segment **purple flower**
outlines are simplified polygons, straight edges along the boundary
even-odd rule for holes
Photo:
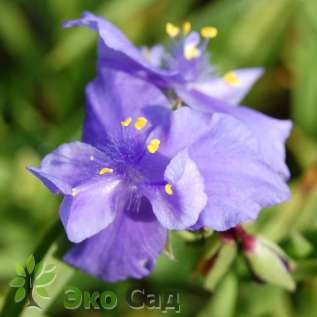
[[[190,227],[209,226],[217,230],[225,230],[243,221],[255,219],[260,209],[280,202],[288,198],[289,192],[284,182],[259,156],[256,150],[256,141],[250,132],[237,120],[225,114],[206,115],[186,107],[171,112],[167,98],[152,84],[120,71],[102,70],[94,81],[89,84],[86,91],[87,109],[82,142],[75,142],[62,145],[44,158],[39,168],[29,168],[50,190],[64,196],[60,209],[60,216],[69,240],[77,244],[65,257],[67,262],[105,280],[113,281],[129,277],[140,278],[148,274],[154,266],[156,258],[164,248],[167,229],[185,229]]]
[[[205,113],[225,113],[237,119],[245,125],[255,137],[257,141],[257,149],[260,155],[272,168],[286,179],[290,176],[285,161],[285,142],[291,130],[291,121],[274,119],[246,107],[235,107],[243,98],[257,79],[264,71],[260,68],[239,69],[228,73],[223,76],[219,76],[215,68],[209,64],[209,57],[206,51],[209,40],[217,35],[217,30],[212,27],[206,27],[201,30],[201,34],[194,32],[190,32],[191,27],[188,22],[184,24],[183,30],[169,23],[167,25],[166,30],[171,39],[169,46],[165,47],[160,45],[149,48],[136,48],[121,31],[105,19],[86,12],[80,19],[69,21],[63,24],[67,27],[78,25],[84,25],[98,32],[100,38],[98,48],[98,62],[99,68],[107,68],[118,69],[150,81],[161,89],[172,100],[174,105],[183,104]]]

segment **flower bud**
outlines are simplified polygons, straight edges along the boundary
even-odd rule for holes
[[[275,244],[271,242],[255,236],[253,241],[252,246],[245,250],[245,255],[248,260],[252,270],[254,273],[261,281],[284,288],[291,291],[295,290],[295,283],[289,272],[290,269],[289,260],[286,254]]]

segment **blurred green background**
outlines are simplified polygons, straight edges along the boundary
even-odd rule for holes
[[[130,39],[140,45],[151,45],[158,41],[166,41],[165,22],[179,24],[190,20],[195,29],[212,24],[219,29],[219,35],[210,45],[213,61],[225,70],[240,67],[265,66],[266,72],[245,100],[245,104],[278,118],[291,118],[294,122],[294,129],[288,144],[288,162],[292,172],[291,184],[293,196],[290,202],[263,212],[257,223],[247,225],[248,230],[279,243],[295,261],[293,276],[298,283],[296,291],[291,293],[273,286],[257,284],[252,277],[240,255],[213,292],[204,291],[202,280],[193,274],[204,241],[190,242],[174,234],[172,238],[176,262],[162,254],[153,275],[141,281],[127,281],[115,284],[107,284],[72,269],[53,258],[49,259],[58,263],[58,279],[51,293],[54,298],[43,305],[48,308],[42,312],[28,310],[24,316],[162,316],[160,311],[134,311],[128,308],[124,295],[129,288],[139,286],[158,291],[177,290],[181,293],[181,316],[248,317],[315,317],[317,313],[317,80],[317,0],[310,0],[99,0],[0,0],[0,7],[0,190],[0,308],[9,289],[8,282],[14,275],[15,263],[23,263],[41,240],[46,230],[57,220],[59,199],[53,195],[25,170],[26,165],[37,165],[41,157],[61,143],[79,139],[84,111],[84,86],[95,74],[95,54],[96,35],[91,31],[79,28],[65,30],[60,27],[63,20],[79,17],[84,9],[103,15],[123,29]],[[89,290],[113,290],[119,295],[119,307],[112,312],[66,311],[63,307],[63,287],[67,285],[73,285]],[[176,315],[171,310],[167,315]]]

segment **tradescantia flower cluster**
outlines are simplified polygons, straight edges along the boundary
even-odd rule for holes
[[[209,57],[206,51],[209,40],[218,34],[214,27],[204,27],[200,34],[192,31],[189,22],[185,23],[182,29],[167,23],[166,30],[171,40],[167,47],[158,45],[152,48],[137,48],[111,23],[90,13],[84,13],[80,19],[66,22],[64,26],[85,25],[99,33],[97,76],[86,88],[86,116],[83,129],[82,141],[62,145],[44,158],[39,168],[29,167],[30,171],[35,175],[53,192],[64,196],[60,209],[60,216],[68,237],[75,245],[64,258],[67,262],[89,273],[109,281],[124,279],[129,277],[140,278],[148,274],[154,267],[156,258],[163,251],[168,230],[196,230],[206,226],[222,232],[242,222],[255,219],[261,208],[273,205],[289,199],[289,192],[286,182],[289,174],[285,161],[285,141],[291,129],[291,122],[274,119],[242,106],[236,106],[261,74],[261,69],[243,69],[228,73],[221,78],[214,67],[209,64]]]

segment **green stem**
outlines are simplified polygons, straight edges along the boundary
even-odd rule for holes
[[[59,237],[64,231],[62,226],[59,220],[54,223],[42,238],[38,246],[35,250],[34,255],[37,264],[39,263],[45,256],[50,247]],[[0,314],[0,317],[9,317],[7,316],[17,317],[21,315],[25,306],[25,302],[27,301],[27,297],[22,301],[20,303],[16,303],[14,300],[16,289],[12,288],[9,292],[4,303],[2,311]]]

